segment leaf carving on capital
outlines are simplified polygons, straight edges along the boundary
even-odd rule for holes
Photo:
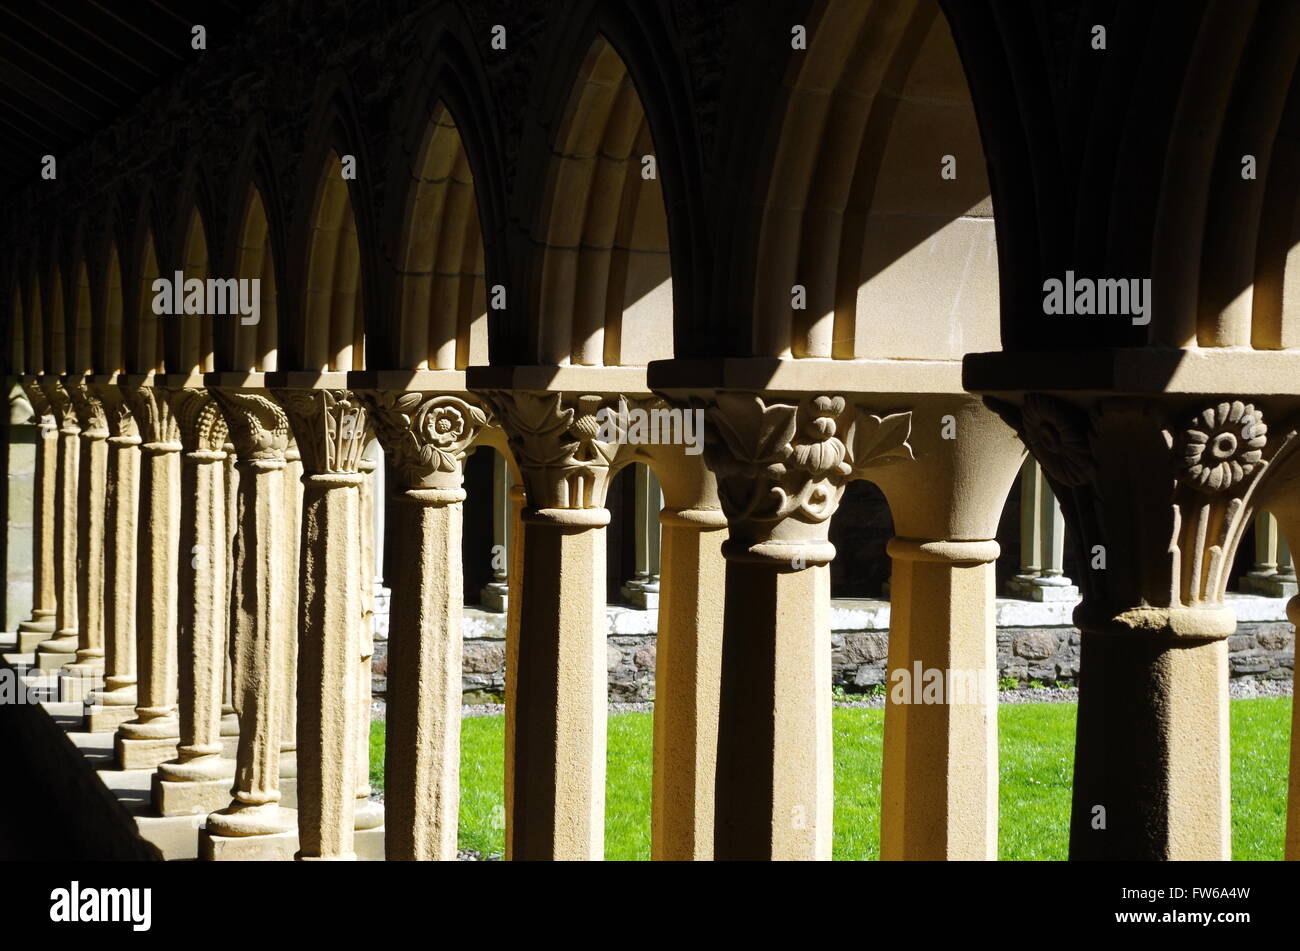
[[[367,441],[368,415],[366,406],[350,390],[315,390],[277,389],[271,392],[284,408],[302,460],[304,471],[309,474],[354,473],[359,471],[359,462]]]
[[[834,513],[848,480],[869,469],[915,458],[908,442],[911,424],[910,411],[880,417],[855,411],[841,396],[818,395],[796,403],[767,401],[756,393],[721,392],[707,413],[705,460],[718,477],[720,497],[729,519],[753,522],[777,522],[790,518],[809,524],[822,524]]]
[[[430,487],[446,480],[446,476],[455,476],[450,481],[459,483],[463,465],[470,446],[490,420],[490,414],[474,403],[453,395],[436,395],[418,392],[379,391],[374,393],[358,394],[369,405],[376,435],[406,488]]]
[[[24,378],[21,382],[22,389],[33,409],[35,416],[39,419],[52,415],[52,410],[47,396],[34,378]]]
[[[184,388],[171,391],[171,404],[174,411],[182,445],[186,452],[222,452],[228,439],[228,427],[210,390],[202,388]]]
[[[90,387],[83,382],[70,382],[65,387],[68,393],[82,435],[93,438],[105,438],[110,434],[105,408],[98,394],[91,391]]]
[[[494,391],[483,394],[507,435],[510,449],[520,469],[530,503],[534,508],[584,509],[604,507],[611,467],[635,450],[626,443],[620,427],[630,404],[624,395],[572,395],[518,391]],[[613,442],[599,437],[615,435]]]
[[[240,460],[282,459],[290,443],[290,430],[287,415],[283,409],[270,395],[231,389],[217,389],[212,391],[228,427],[229,438]]]
[[[42,386],[46,395],[61,432],[68,435],[77,435],[81,432],[73,407],[70,395],[61,381],[51,378],[47,378],[42,381]]]
[[[126,394],[118,384],[97,384],[94,389],[103,405],[110,437],[140,438],[141,434]]]
[[[144,446],[179,447],[181,440],[176,417],[166,390],[150,385],[130,386],[124,390],[127,404],[135,418]]]

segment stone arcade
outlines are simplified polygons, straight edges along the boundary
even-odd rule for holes
[[[602,858],[606,746],[607,566],[611,486],[627,466],[648,467],[637,503],[661,536],[640,526],[637,575],[646,596],[659,548],[651,851],[656,859],[828,859],[832,842],[831,523],[854,481],[876,485],[892,513],[888,670],[976,671],[993,683],[999,516],[1017,477],[1028,526],[1016,585],[1045,604],[1061,599],[1064,532],[1080,554],[1081,687],[1070,855],[1084,859],[1220,859],[1229,857],[1228,641],[1237,621],[1224,596],[1239,545],[1258,518],[1256,584],[1279,584],[1300,525],[1300,313],[1291,272],[1300,191],[1300,5],[1102,4],[1008,6],[990,0],[788,0],[768,4],[612,0],[294,4],[246,0],[206,24],[207,50],[193,52],[184,33],[168,76],[138,85],[130,102],[6,155],[0,246],[3,370],[30,405],[7,435],[35,442],[31,607],[5,657],[70,700],[91,700],[86,727],[141,802],[140,833],[210,859],[456,858],[467,459],[496,453],[493,544],[508,554],[491,583],[505,608],[505,832],[509,859]],[[880,854],[887,859],[994,859],[998,832],[997,696],[987,688],[966,704],[888,702],[884,731]],[[1043,282],[1066,273],[1150,276],[1149,320],[1066,320],[1043,312]],[[380,561],[390,566],[386,791],[382,810],[370,797],[366,765],[376,608],[373,580]],[[151,304],[153,282],[179,271],[187,281],[257,281],[257,316],[158,316]],[[602,438],[601,420],[618,411],[703,410],[704,449]],[[44,707],[0,706],[0,757],[55,755]],[[1292,759],[1287,857],[1300,857],[1300,759]],[[88,792],[83,823],[111,821]],[[382,547],[371,523],[378,496],[387,514]],[[39,176],[43,153],[57,152],[57,177]],[[1095,803],[1108,807],[1104,836],[1089,821]]]

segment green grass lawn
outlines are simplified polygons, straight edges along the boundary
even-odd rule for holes
[[[1072,704],[1018,704],[999,708],[1000,760],[1000,804],[999,857],[1005,860],[1066,859],[1076,707]],[[1235,700],[1231,702],[1233,833],[1233,859],[1281,859],[1283,855],[1291,698]],[[883,710],[836,708],[833,717],[835,752],[835,859],[877,859],[879,848],[879,793]],[[610,715],[606,818],[606,858],[622,860],[649,859],[652,714],[627,713]],[[503,837],[503,719],[498,716],[465,719],[462,729],[460,845],[484,854],[501,852]],[[372,785],[383,790],[383,723],[374,723],[371,735]]]

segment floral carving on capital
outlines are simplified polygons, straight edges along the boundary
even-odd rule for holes
[[[213,395],[226,422],[230,441],[238,458],[242,460],[279,460],[283,458],[291,440],[290,427],[285,410],[267,394],[234,389],[213,389]]]
[[[368,438],[368,408],[351,390],[329,389],[275,389],[272,394],[285,410],[306,474],[359,473],[359,463]]]
[[[436,488],[459,487],[463,479],[463,464],[471,446],[483,428],[491,423],[491,414],[472,401],[454,395],[417,392],[378,391],[358,394],[369,406],[375,433],[404,488]]]

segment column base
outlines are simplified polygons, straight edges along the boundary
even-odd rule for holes
[[[102,669],[79,663],[71,663],[59,669],[59,694],[61,702],[86,702],[93,691],[103,687]]]
[[[381,804],[369,799],[363,800],[359,799],[354,808],[354,831],[359,832],[383,827],[385,815],[384,808]]]
[[[214,834],[205,829],[200,831],[200,858],[207,861],[293,861],[299,846],[296,826],[293,830],[276,833],[245,836],[226,836]]]
[[[508,585],[494,582],[482,587],[480,594],[480,604],[484,609],[501,613],[508,612]]]
[[[237,838],[242,839],[261,838],[291,832],[296,836],[297,824],[297,811],[283,807],[279,801],[255,805],[235,801],[230,803],[223,809],[208,816],[207,831],[213,836],[220,838]]]
[[[38,669],[46,671],[59,669],[73,663],[76,658],[76,651],[75,644],[68,648],[58,645],[51,647],[52,642],[47,640],[38,647],[35,656],[35,665]]]
[[[239,721],[237,715],[232,712],[223,714],[220,721],[220,736],[224,738],[227,737],[238,737],[239,733]]]
[[[354,854],[356,859],[363,861],[385,861],[385,828],[382,824],[376,827],[357,831],[354,835]]]
[[[18,653],[27,654],[35,653],[39,645],[50,639],[53,635],[52,624],[48,626],[48,630],[43,627],[28,626],[28,622],[23,622],[18,625],[16,649]]]
[[[1295,597],[1300,590],[1294,575],[1282,575],[1278,573],[1256,574],[1252,572],[1245,575],[1240,579],[1240,590],[1244,593],[1248,593],[1277,598],[1288,598]]]
[[[1064,577],[1016,576],[1007,583],[1007,590],[1018,597],[1039,602],[1075,601],[1080,599],[1079,588]]]
[[[658,582],[643,582],[631,581],[621,586],[620,595],[630,604],[643,610],[654,610],[658,608],[660,594]]]
[[[110,704],[98,703],[89,708],[86,720],[86,730],[92,733],[115,732],[121,725],[135,718],[134,704]]]
[[[229,803],[233,781],[233,763],[230,777],[204,780],[170,781],[163,778],[162,767],[168,764],[161,764],[159,772],[154,775],[152,785],[154,806],[159,815],[166,817],[210,814]]]
[[[121,730],[128,727],[129,723],[120,728],[115,740],[115,751],[118,768],[123,770],[136,769],[153,769],[176,757],[180,737],[145,737],[139,738],[123,736]]]

